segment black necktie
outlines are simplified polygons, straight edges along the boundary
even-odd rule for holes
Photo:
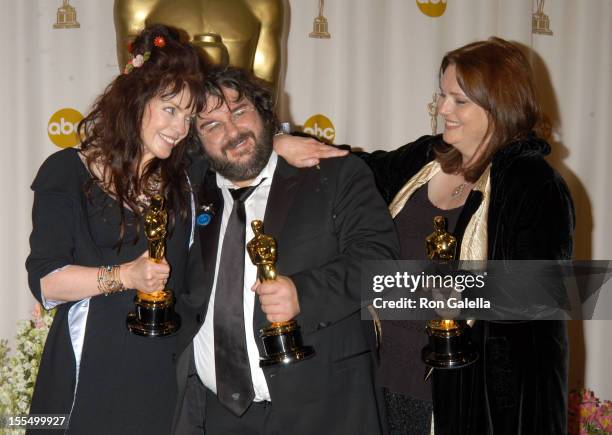
[[[237,416],[242,416],[255,397],[247,352],[243,303],[246,217],[244,202],[258,185],[237,189],[230,189],[234,203],[225,233],[219,266],[214,306],[214,339],[217,394],[219,401]]]

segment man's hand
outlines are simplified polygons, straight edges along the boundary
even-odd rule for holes
[[[300,313],[297,290],[292,280],[285,276],[278,275],[276,279],[262,282],[256,282],[251,289],[259,296],[262,310],[266,315],[269,322],[285,322],[291,320]]]
[[[309,167],[319,164],[320,160],[323,159],[346,156],[348,151],[324,144],[313,138],[301,137],[283,134],[274,137],[273,146],[275,151],[291,165],[298,168]]]

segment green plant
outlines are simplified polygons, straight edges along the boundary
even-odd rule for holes
[[[32,320],[19,320],[15,341],[15,349],[11,353],[6,340],[0,340],[0,415],[28,415],[31,399],[46,338],[53,319],[54,311],[46,312],[37,304],[33,312]],[[5,433],[23,433],[20,431],[11,431],[4,429]]]

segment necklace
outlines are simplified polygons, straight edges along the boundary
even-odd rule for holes
[[[462,193],[464,189],[467,184],[465,181],[454,188],[451,194],[451,198],[455,198],[462,194]]]
[[[136,203],[141,210],[144,210],[150,207],[151,201],[151,197],[156,194],[160,193],[161,189],[161,180],[158,173],[150,176],[146,184],[142,188],[142,192],[136,198]]]

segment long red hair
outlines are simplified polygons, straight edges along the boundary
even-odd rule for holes
[[[133,56],[149,53],[148,58],[143,65],[117,77],[97,99],[91,111],[79,124],[78,131],[82,139],[81,148],[86,156],[86,161],[94,180],[84,188],[89,196],[94,182],[113,195],[119,204],[121,212],[121,223],[119,247],[124,238],[126,221],[126,207],[133,210],[139,231],[142,214],[137,199],[146,189],[154,177],[159,177],[168,206],[170,217],[177,213],[183,218],[187,217],[189,205],[185,193],[189,190],[185,172],[185,156],[187,143],[185,139],[175,146],[169,158],[161,160],[154,157],[139,174],[139,170],[143,157],[143,145],[141,137],[141,126],[146,105],[153,97],[170,98],[188,89],[191,96],[190,106],[196,114],[202,109],[203,103],[202,83],[204,78],[204,64],[196,49],[187,42],[181,41],[177,31],[164,25],[154,25],[143,30],[130,45]],[[155,38],[163,38],[165,44],[155,43]]]

